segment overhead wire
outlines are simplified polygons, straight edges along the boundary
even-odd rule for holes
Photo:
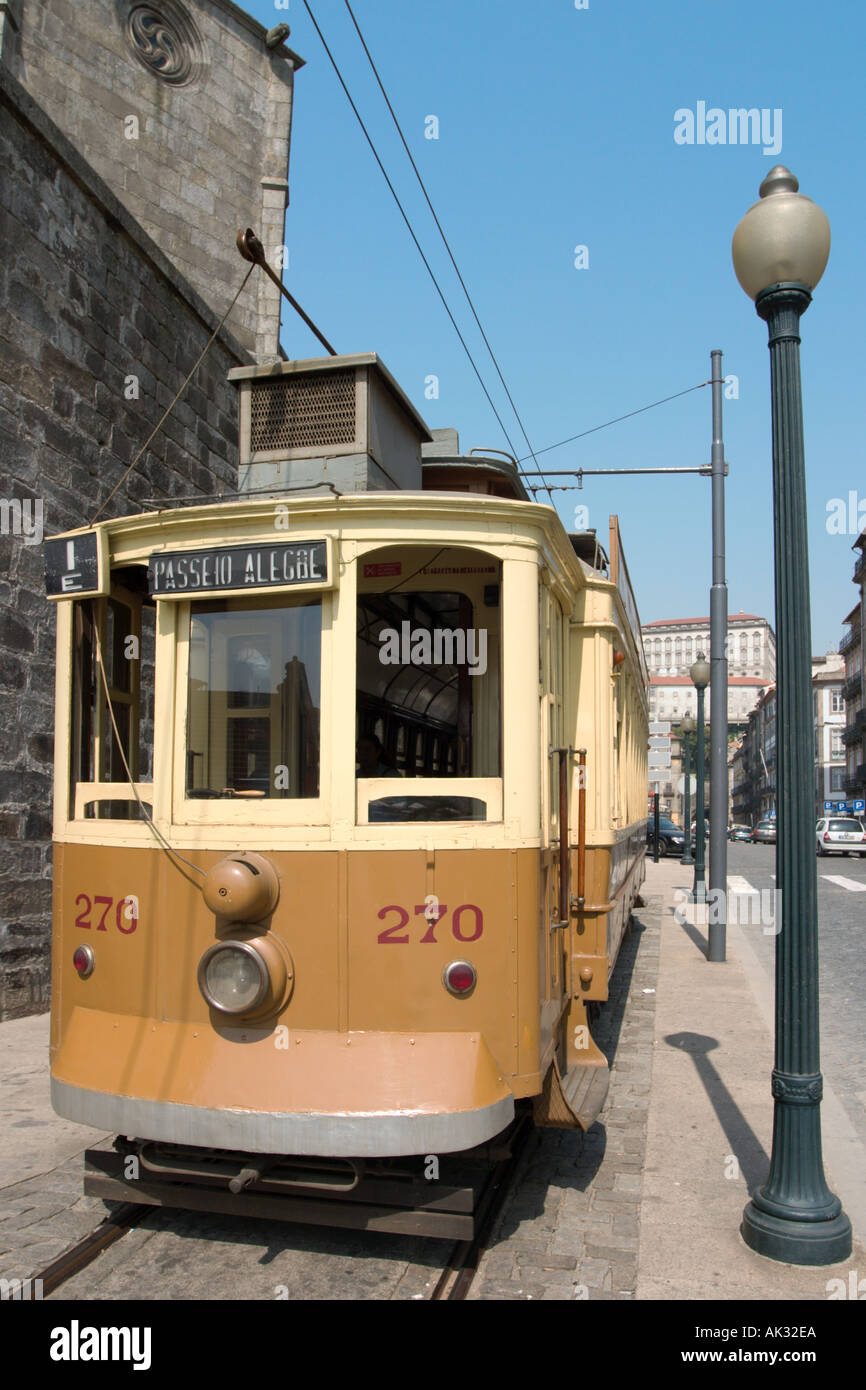
[[[428,207],[441,237],[472,314],[512,409],[533,460],[537,466],[538,461],[523,422],[494,351],[487,336],[466,283],[457,263],[448,239],[433,205],[424,181],[404,134],[403,130],[349,0],[343,0],[405,150]],[[547,482],[543,472],[539,470],[544,486]]]
[[[590,429],[581,432],[559,442],[538,450],[532,456],[546,453],[606,428],[675,399],[712,384],[709,379],[692,387],[665,397],[648,405],[629,412]],[[527,456],[517,462],[526,462],[529,456]]]
[[[449,318],[515,459],[517,458],[517,451],[482,376],[463,334],[460,329],[396,190],[387,172],[365,123],[352,96],[312,10],[308,0],[302,1],[334,71],[402,217]]]

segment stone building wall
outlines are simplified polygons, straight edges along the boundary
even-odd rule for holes
[[[45,598],[41,538],[85,523],[121,476],[191,367],[219,320],[16,81],[0,68],[0,245],[0,493],[0,960],[0,1018],[45,1009],[48,999],[55,612]],[[144,499],[233,490],[236,482],[236,401],[226,371],[252,359],[236,339],[224,330],[160,434],[104,515],[141,511]]]
[[[229,0],[2,0],[2,16],[14,27],[3,63],[87,160],[188,281],[221,316],[232,300],[245,269],[234,244],[238,228],[251,226],[258,232],[270,258],[283,245],[294,72],[303,62],[281,41],[268,48],[265,28]],[[281,301],[277,288],[260,275],[247,288],[232,317],[237,338],[262,361],[277,358]],[[275,23],[286,14],[275,10]]]

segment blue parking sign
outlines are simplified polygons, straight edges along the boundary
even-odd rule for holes
[[[866,801],[862,800],[855,800],[853,803],[853,810],[856,812],[863,812],[866,808]]]

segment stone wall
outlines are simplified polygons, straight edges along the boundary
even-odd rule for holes
[[[6,59],[16,77],[209,305],[222,316],[239,286],[245,268],[235,246],[236,230],[250,225],[259,233],[270,259],[283,244],[294,72],[303,61],[282,43],[267,48],[264,27],[227,0],[15,0],[20,31],[14,57]],[[277,358],[281,301],[277,288],[262,275],[248,286],[231,319],[238,339],[262,361]],[[276,10],[274,24],[286,14]]]
[[[216,325],[215,316],[30,98],[0,68],[0,179],[4,192],[0,223],[0,520],[0,837],[0,1019],[36,1011],[48,1006],[55,613],[44,596],[42,549],[36,523],[40,504],[46,536],[86,523],[122,474],[172,398]],[[236,401],[225,373],[251,357],[231,335],[223,331],[148,453],[110,504],[105,516],[140,511],[144,499],[234,490],[237,471]]]

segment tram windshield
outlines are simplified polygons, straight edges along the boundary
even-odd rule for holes
[[[282,599],[251,604],[247,599],[195,602],[190,619],[186,775],[187,798],[313,798],[319,796],[321,599]]]

